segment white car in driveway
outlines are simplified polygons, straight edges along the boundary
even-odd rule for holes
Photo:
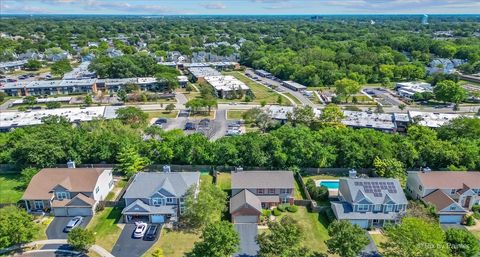
[[[142,222],[138,222],[134,224],[136,225],[133,235],[134,238],[142,238],[145,234],[148,225],[146,223]]]

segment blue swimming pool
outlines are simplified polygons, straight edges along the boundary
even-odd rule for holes
[[[320,186],[324,186],[328,188],[329,189],[338,189],[339,187],[339,181],[321,181],[320,184]]]

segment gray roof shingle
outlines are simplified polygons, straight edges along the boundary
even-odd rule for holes
[[[200,178],[200,172],[173,172],[169,173],[157,172],[140,172],[136,174],[134,179],[128,188],[123,198],[150,198],[152,195],[161,190],[166,194],[165,191],[168,192],[171,196],[178,197],[182,197],[191,186],[197,184]]]
[[[232,172],[231,180],[232,182],[232,189],[260,188],[294,188],[294,181],[293,172],[289,171],[243,171],[241,172]]]

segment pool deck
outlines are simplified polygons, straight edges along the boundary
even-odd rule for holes
[[[317,187],[320,187],[321,182],[339,182],[339,180],[337,179],[323,179],[319,180],[315,180],[315,185],[316,183]],[[332,189],[328,188],[329,196],[329,198],[337,198],[338,196],[338,189]]]

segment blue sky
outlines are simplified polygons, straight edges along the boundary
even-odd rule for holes
[[[107,14],[156,14],[160,15],[197,14],[424,14],[480,14],[480,0],[348,0],[89,0],[0,0],[0,14]]]

